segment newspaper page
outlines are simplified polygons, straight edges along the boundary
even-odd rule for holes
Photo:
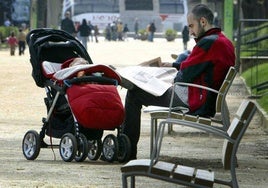
[[[168,88],[172,86],[173,81],[176,75],[177,71],[175,68],[167,67],[154,67],[148,66],[150,67],[142,66],[131,66],[129,67],[128,67],[117,69],[117,71],[120,75],[120,76],[136,85],[138,87],[156,96],[160,96],[164,94],[164,93]]]

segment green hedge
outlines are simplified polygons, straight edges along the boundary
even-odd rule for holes
[[[13,26],[10,27],[0,26],[0,33],[1,41],[3,42],[6,38],[10,36],[11,32],[14,32],[16,37],[19,31],[17,27],[13,27]]]

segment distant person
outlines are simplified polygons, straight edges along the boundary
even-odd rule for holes
[[[11,26],[11,23],[9,19],[7,18],[4,23],[4,26],[8,27]]]
[[[122,22],[120,20],[117,24],[117,37],[119,41],[123,41],[123,31],[124,27]]]
[[[61,22],[61,29],[65,31],[74,36],[76,31],[74,25],[74,23],[70,17],[71,16],[69,11],[66,11],[65,16],[65,17]]]
[[[124,27],[123,32],[123,36],[124,40],[128,40],[128,35],[129,29],[127,24],[125,24]]]
[[[7,41],[8,45],[9,43],[10,51],[10,55],[13,56],[15,55],[15,51],[17,46],[18,46],[18,42],[16,36],[15,38],[15,34],[16,33],[12,32]]]
[[[77,32],[79,32],[79,35],[83,45],[87,51],[87,44],[91,30],[88,25],[86,19],[84,19],[83,18],[82,23],[78,28]]]
[[[156,28],[154,22],[151,22],[148,28],[149,35],[148,36],[148,41],[153,42],[154,36],[155,31],[156,33]]]
[[[112,33],[111,25],[112,24],[108,23],[105,29],[105,39],[109,41],[111,41],[111,37]]]
[[[89,37],[90,41],[93,42],[93,32],[91,31],[94,31],[94,27],[90,21],[88,21],[88,25],[90,30]]]
[[[93,29],[94,29],[94,32],[95,42],[98,43],[98,41],[99,29],[97,25],[95,25]]]
[[[189,40],[189,31],[188,26],[185,25],[182,31],[182,36],[183,42],[184,50],[187,50],[187,44]]]
[[[19,31],[19,33],[17,37],[18,41],[19,51],[19,55],[24,55],[26,40],[26,34],[23,29],[20,28]]]
[[[117,24],[114,20],[111,25],[111,39],[115,41],[116,41],[118,36],[117,33]]]
[[[137,17],[134,22],[134,33],[135,31],[134,39],[138,39],[138,35],[139,25]]]

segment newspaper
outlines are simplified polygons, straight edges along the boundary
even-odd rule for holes
[[[117,69],[117,71],[123,79],[123,80],[128,81],[132,83],[138,87],[156,96],[160,96],[164,94],[164,93],[168,88],[172,86],[173,81],[176,75],[177,71],[175,68],[167,67],[155,67],[147,66],[149,67],[143,66],[130,66],[123,68]]]

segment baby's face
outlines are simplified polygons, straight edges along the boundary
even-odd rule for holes
[[[77,74],[77,76],[78,78],[84,76],[85,75],[85,71],[79,71]]]

